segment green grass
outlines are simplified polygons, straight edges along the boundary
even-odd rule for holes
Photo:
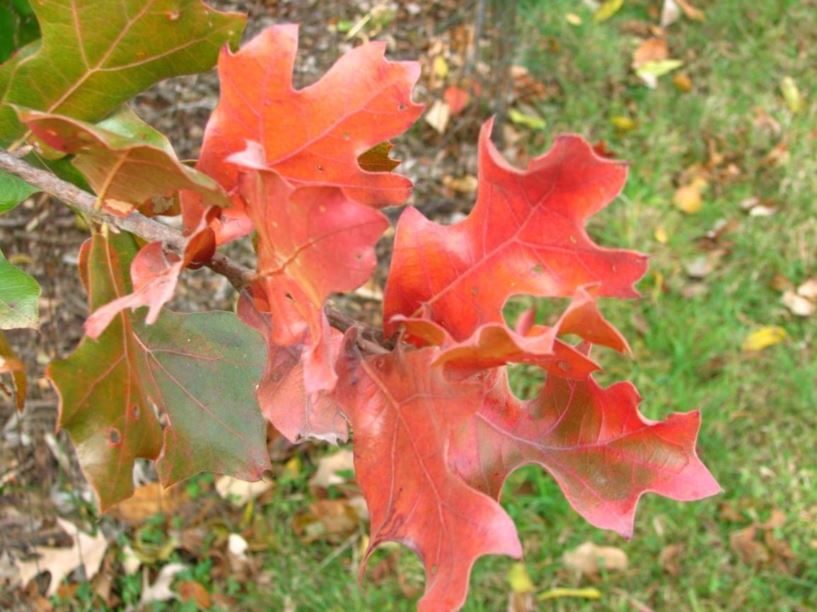
[[[589,8],[575,0],[527,1],[520,6],[520,59],[538,79],[557,85],[562,94],[542,101],[538,110],[547,121],[547,132],[529,136],[534,152],[541,152],[558,132],[579,132],[594,141],[603,139],[618,157],[631,161],[629,182],[621,199],[594,219],[590,230],[602,244],[631,247],[652,254],[650,271],[640,286],[644,299],[626,303],[605,302],[604,311],[632,342],[633,359],[599,353],[606,370],[602,382],[631,378],[643,394],[642,412],[653,419],[699,407],[703,414],[699,452],[725,489],[721,496],[686,505],[649,495],[642,499],[632,541],[593,528],[571,510],[551,478],[533,466],[517,471],[506,486],[503,503],[516,522],[526,552],[524,563],[539,593],[551,588],[595,586],[603,595],[597,603],[565,598],[541,605],[547,609],[633,610],[633,600],[659,610],[802,610],[817,605],[817,474],[814,445],[817,428],[817,317],[797,320],[783,307],[771,279],[780,274],[796,284],[817,273],[817,35],[817,4],[806,1],[696,1],[707,13],[703,24],[682,19],[667,30],[672,57],[682,59],[695,87],[682,94],[666,76],[653,91],[641,84],[629,67],[638,39],[624,28],[627,21],[657,22],[647,9],[661,3],[630,0],[612,20],[594,24]],[[307,463],[299,475],[277,484],[274,498],[255,519],[269,530],[271,546],[255,579],[239,585],[215,585],[215,590],[235,590],[243,608],[318,610],[410,610],[414,607],[392,575],[358,586],[355,577],[361,542],[304,544],[291,531],[293,516],[309,504],[307,481],[313,468]],[[787,522],[773,534],[790,545],[796,559],[751,566],[742,562],[730,548],[729,535],[769,516],[774,508],[784,511]],[[694,163],[706,163],[709,141],[740,171],[730,180],[711,182],[700,213],[686,216],[671,205],[679,173]],[[561,563],[563,553],[587,540],[621,547],[630,557],[630,569],[591,580],[572,575]],[[468,610],[502,610],[507,606],[509,559],[480,559],[472,577]],[[683,264],[703,253],[698,241],[719,219],[738,220],[739,228],[722,238],[729,251],[692,296]],[[785,327],[788,341],[754,355],[740,351],[745,336],[761,324]],[[370,568],[393,554],[409,588],[422,589],[421,564],[406,550],[389,549],[375,554]],[[782,76],[793,77],[806,98],[801,113],[791,114],[779,91]],[[773,217],[748,217],[739,203],[752,195],[774,202],[780,210]],[[666,574],[658,561],[662,549],[673,544],[683,545],[678,576]],[[755,126],[755,109],[759,107],[779,122],[782,131],[777,136]],[[771,167],[762,160],[782,139],[788,143],[789,162]],[[638,128],[623,135],[609,121],[617,114],[634,118]],[[515,371],[517,389],[531,387],[525,371]],[[665,228],[669,240],[663,245],[653,238],[657,227]],[[574,27],[564,17],[571,12],[581,16],[582,24]]]

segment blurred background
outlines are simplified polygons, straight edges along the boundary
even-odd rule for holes
[[[477,562],[467,610],[804,610],[817,608],[817,352],[817,0],[500,0],[379,2],[258,0],[210,4],[250,12],[247,37],[276,22],[302,24],[296,84],[314,82],[343,52],[365,40],[386,40],[390,58],[420,60],[424,72],[414,97],[428,106],[424,117],[395,143],[394,155],[417,186],[411,203],[439,222],[457,222],[471,209],[477,185],[476,141],[480,123],[496,114],[495,138],[506,156],[520,168],[547,149],[558,133],[579,132],[602,153],[631,163],[624,194],[591,221],[590,232],[602,245],[631,248],[651,254],[650,270],[639,287],[644,297],[627,303],[604,302],[602,309],[632,343],[633,358],[601,353],[604,384],[630,378],[642,392],[642,412],[653,419],[697,408],[704,414],[698,452],[725,489],[716,497],[686,505],[649,495],[642,498],[632,541],[593,528],[571,510],[553,481],[538,468],[522,468],[507,482],[502,502],[517,524],[526,554],[522,563],[491,557]],[[42,328],[6,334],[32,376],[27,411],[19,418],[10,400],[0,392],[0,605],[10,609],[130,609],[411,610],[423,587],[421,563],[405,548],[384,545],[374,556],[362,587],[355,579],[368,528],[348,449],[309,444],[293,447],[270,431],[276,478],[252,486],[207,474],[162,493],[148,464],[139,467],[137,496],[100,518],[64,435],[53,433],[57,401],[42,373],[45,363],[74,349],[87,308],[74,266],[84,234],[66,207],[38,196],[0,219],[0,240],[9,259],[38,278],[44,289]],[[194,158],[219,90],[214,74],[168,80],[136,99],[136,112],[168,135],[182,158]],[[204,270],[187,275],[176,309],[233,308],[230,287]],[[0,58],[39,34],[23,0],[0,1],[0,28],[11,21],[16,35],[0,40]],[[379,247],[382,262],[376,278],[342,303],[362,318],[377,322],[389,254],[388,239]],[[512,376],[519,395],[532,395],[540,383],[535,372],[517,367]],[[547,318],[561,305],[541,303],[541,316]],[[509,318],[531,301],[519,301],[508,305]],[[237,243],[231,255],[247,258],[250,249]],[[72,525],[96,531],[96,536],[72,534]]]

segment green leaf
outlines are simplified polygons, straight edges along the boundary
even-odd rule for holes
[[[25,58],[18,60],[8,82],[3,102],[69,116],[91,122],[101,120],[136,94],[164,78],[209,70],[215,63],[219,49],[227,42],[234,44],[239,40],[244,24],[244,15],[215,11],[198,0],[126,0],[101,2],[97,0],[50,0],[32,4],[42,30],[42,38],[37,48],[27,52]],[[7,144],[25,132],[8,108],[0,110],[0,144]],[[0,74],[0,90],[4,78]]]
[[[262,372],[265,351],[262,339],[230,313],[201,313],[185,315],[165,312],[150,328],[140,323],[141,317],[120,313],[96,342],[86,337],[70,357],[50,363],[48,373],[60,396],[59,425],[68,432],[76,448],[81,466],[98,497],[102,511],[133,494],[132,470],[136,458],[159,459],[160,480],[166,486],[202,471],[226,473],[245,480],[257,480],[270,465],[265,442],[265,426],[253,392]],[[96,234],[83,246],[80,255],[81,277],[91,290],[89,299],[92,310],[130,291],[129,266],[137,248],[134,238],[125,232],[107,236]],[[166,420],[164,432],[154,412],[154,404]]]
[[[182,314],[165,311],[155,325],[140,327],[137,333],[139,343],[147,356],[144,376],[157,387],[151,391],[156,402],[167,411],[173,428],[165,431],[165,448],[157,467],[163,483],[170,484],[204,471],[227,473],[243,480],[258,480],[270,464],[265,442],[266,427],[255,397],[255,388],[261,377],[265,359],[265,347],[259,335],[242,323],[233,313],[217,312]]]
[[[12,209],[27,198],[39,190],[21,179],[15,176],[0,170],[0,214],[10,211]]]
[[[229,206],[229,199],[219,184],[212,178],[179,162],[167,138],[144,122],[130,109],[124,108],[115,115],[96,125],[66,117],[15,107],[21,120],[39,138],[52,148],[65,153],[75,154],[72,163],[85,177],[97,193],[115,214],[126,214],[130,207],[136,207],[144,214],[170,214],[168,199],[182,189],[198,193],[206,205]]]
[[[0,250],[0,329],[32,328],[37,326],[38,318],[38,303],[41,290],[36,280],[32,277],[11,264]]]

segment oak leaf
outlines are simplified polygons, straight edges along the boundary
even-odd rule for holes
[[[426,344],[437,345],[444,349],[435,361],[435,365],[445,365],[449,372],[461,376],[510,363],[528,363],[555,372],[558,376],[583,379],[599,367],[584,354],[556,337],[574,334],[584,341],[609,347],[623,353],[629,352],[629,346],[619,331],[603,317],[593,296],[581,287],[568,307],[552,327],[534,324],[533,320],[524,316],[520,318],[516,329],[512,330],[504,323],[488,323],[478,328],[468,339],[458,342],[451,339],[446,330],[431,320],[422,318],[410,319],[397,315],[393,320],[400,323],[412,338],[417,338]]]
[[[533,160],[526,171],[515,170],[503,159],[490,140],[491,120],[482,127],[479,146],[479,188],[476,206],[465,220],[453,226],[441,226],[426,219],[414,208],[405,209],[397,226],[392,262],[384,300],[384,318],[389,335],[398,328],[392,318],[399,314],[409,318],[424,317],[441,324],[455,341],[463,341],[485,323],[503,323],[502,308],[512,294],[528,294],[545,297],[571,297],[580,286],[596,284],[597,296],[637,297],[632,285],[646,272],[646,256],[629,251],[604,249],[592,242],[583,225],[619,193],[627,176],[625,165],[598,157],[588,143],[576,136],[561,136],[549,152]],[[479,309],[470,305],[479,302]]]
[[[448,463],[447,442],[452,430],[467,421],[478,407],[482,386],[476,381],[453,383],[445,379],[440,369],[431,366],[438,350],[430,347],[410,352],[399,351],[361,360],[348,355],[340,361],[343,374],[337,393],[355,432],[354,454],[356,479],[364,493],[371,519],[371,539],[361,569],[364,573],[366,561],[377,546],[387,541],[401,542],[418,553],[425,567],[426,589],[418,607],[421,611],[457,609],[465,600],[471,568],[478,557],[488,554],[504,554],[519,558],[522,551],[513,523],[498,503],[461,480]]]
[[[199,0],[124,0],[120,2],[100,2],[96,0],[51,0],[31,3],[42,32],[42,39],[20,49],[0,70],[0,145],[7,145],[22,134],[23,130],[10,104],[68,116],[91,122],[101,120],[139,92],[165,78],[208,70],[215,62],[219,48],[226,43],[236,43],[240,38],[245,20],[244,15],[215,11]]]
[[[574,510],[595,526],[616,531],[627,538],[632,535],[636,505],[640,496],[649,491],[680,501],[698,500],[715,494],[721,489],[696,454],[695,445],[701,417],[697,411],[671,415],[664,421],[656,422],[643,418],[637,409],[640,398],[631,383],[617,383],[607,388],[600,387],[590,376],[581,381],[550,375],[537,398],[528,402],[517,400],[509,391],[505,371],[497,371],[494,380],[487,385],[478,411],[466,425],[455,432],[450,449],[451,462],[467,482],[497,498],[508,475],[518,467],[531,463],[538,463],[554,477]]]
[[[167,138],[146,124],[128,108],[96,125],[57,115],[22,109],[18,109],[20,120],[28,126],[34,134],[49,146],[64,153],[75,154],[72,162],[88,181],[99,197],[103,207],[113,214],[124,216],[134,208],[146,215],[173,213],[172,206],[165,203],[183,188],[198,193],[207,205],[229,206],[229,200],[218,183],[206,175],[182,164],[177,158]],[[111,201],[128,204],[133,208],[109,207]]]
[[[59,395],[58,426],[67,430],[77,450],[80,465],[96,493],[102,511],[133,494],[133,465],[136,458],[158,459],[159,480],[166,486],[202,471],[225,473],[249,480],[257,480],[269,465],[262,419],[253,400],[252,390],[261,373],[263,345],[255,333],[247,329],[230,313],[198,313],[186,315],[165,312],[154,325],[144,326],[124,312],[119,312],[96,340],[86,337],[70,357],[50,363],[47,373]],[[91,309],[125,294],[131,287],[127,269],[137,247],[129,234],[96,234],[84,245],[80,253],[81,276],[88,290]],[[153,410],[156,405],[165,422],[164,430]]]
[[[334,369],[334,357],[340,347],[323,310],[324,302],[332,292],[352,290],[367,281],[376,264],[374,245],[388,225],[386,217],[376,209],[351,201],[340,188],[307,186],[295,188],[274,172],[254,171],[241,176],[239,188],[246,205],[246,212],[257,232],[257,278],[249,289],[253,305],[259,312],[269,314],[271,324],[266,327],[271,360],[279,347],[301,347],[305,390],[309,394],[333,388],[337,378]]]
[[[357,157],[408,129],[419,115],[423,107],[411,101],[411,90],[421,71],[417,62],[390,62],[384,59],[385,42],[366,43],[344,54],[318,82],[299,90],[293,88],[292,73],[297,49],[298,29],[296,25],[280,25],[267,28],[235,53],[223,49],[218,65],[222,97],[207,124],[197,168],[215,178],[229,192],[238,185],[240,163],[228,161],[232,155],[245,151],[250,143],[256,149],[262,167],[273,170],[294,185],[334,185],[353,201],[372,206],[399,204],[410,195],[411,183],[407,178],[388,172],[373,172],[362,169]],[[240,197],[233,197],[233,207],[223,212],[224,226],[217,236],[220,244],[252,229],[244,214],[244,203]],[[195,227],[203,210],[194,198],[186,198],[183,204],[186,228]]]

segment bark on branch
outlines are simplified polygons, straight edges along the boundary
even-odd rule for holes
[[[161,241],[174,250],[181,252],[185,246],[186,238],[177,230],[137,212],[132,213],[126,217],[117,217],[95,208],[96,196],[58,177],[49,171],[37,168],[4,149],[0,149],[0,169],[16,176],[81,212],[89,218],[100,223],[106,223],[137,235],[149,241]],[[217,252],[205,266],[226,278],[239,291],[248,285],[254,276],[254,271]],[[379,330],[357,321],[344,312],[327,305],[326,312],[331,325],[343,332],[352,327],[358,327],[361,338],[382,346],[387,346]]]

